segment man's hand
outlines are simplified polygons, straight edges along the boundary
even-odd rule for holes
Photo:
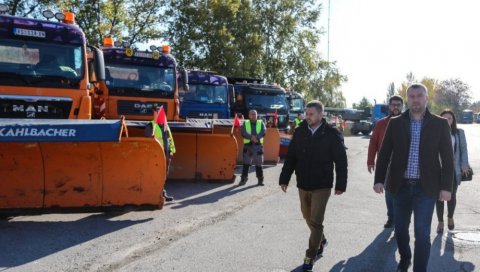
[[[286,193],[288,185],[283,184],[279,186],[281,187],[281,190],[285,193]]]
[[[255,135],[253,135],[251,136],[251,140],[253,143],[257,143],[258,141]]]
[[[384,184],[382,183],[376,183],[373,187],[373,189],[375,192],[380,194],[384,192]]]
[[[373,173],[371,172],[375,170],[375,165],[368,165],[368,172],[371,173]]]
[[[450,201],[451,199],[451,192],[446,191],[442,190],[441,190],[439,194],[439,201]]]
[[[335,195],[340,195],[344,193],[343,191],[335,190]]]

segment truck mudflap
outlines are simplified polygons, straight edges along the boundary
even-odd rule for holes
[[[89,208],[104,208],[129,205],[140,206],[146,205],[158,208],[163,206],[162,193],[166,176],[166,162],[162,146],[153,138],[121,136],[125,128],[122,121],[99,120],[91,121],[65,120],[6,120],[0,120],[0,211],[20,211],[24,209]]]

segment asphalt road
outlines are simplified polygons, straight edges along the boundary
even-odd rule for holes
[[[240,188],[234,184],[190,183],[169,183],[166,189],[177,199],[159,211],[127,211],[120,213],[50,214],[34,216],[19,216],[6,221],[0,221],[0,271],[249,271],[299,271],[308,241],[308,230],[300,214],[298,195],[294,179],[286,194],[280,191],[277,183],[282,164],[275,167],[266,167],[266,186],[257,188],[253,171],[246,186]],[[366,171],[366,156],[368,137],[346,137],[347,152],[349,157],[349,182],[345,195],[330,197],[324,225],[329,244],[322,258],[316,263],[314,271],[394,271],[399,258],[392,230],[384,230],[383,225],[386,219],[386,212],[383,195],[376,195],[372,190],[373,176]],[[435,216],[432,225],[432,246],[429,271],[480,271],[480,169],[480,124],[462,126],[466,131],[469,148],[470,162],[476,174],[474,180],[461,185],[458,192],[458,201],[455,217],[456,230],[439,235],[435,234],[436,222]]]

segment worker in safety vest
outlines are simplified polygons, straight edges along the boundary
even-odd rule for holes
[[[304,119],[304,117],[303,113],[298,113],[296,118],[294,120],[294,128],[297,128],[301,123]]]
[[[255,164],[256,174],[258,181],[258,186],[263,186],[264,179],[262,166],[264,158],[264,149],[263,145],[266,132],[266,128],[265,123],[261,120],[257,119],[257,110],[249,110],[249,119],[244,122],[242,128],[242,135],[244,139],[243,158],[243,169],[241,179],[239,185],[245,185],[248,179],[248,174],[250,166],[252,162]]]
[[[165,131],[164,125],[160,125],[156,122],[161,107],[156,107],[154,110],[153,120],[146,125],[145,132],[145,137],[155,137],[159,141],[161,145],[164,150],[167,164],[166,167],[168,173],[170,162],[173,155],[176,151],[174,142],[172,134],[168,125]],[[163,190],[163,194],[165,201],[170,202],[168,201],[173,201],[173,197],[167,195],[166,190]]]

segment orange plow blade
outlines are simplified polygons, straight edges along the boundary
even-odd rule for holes
[[[162,208],[163,202],[162,192],[166,175],[166,169],[165,157],[161,145],[153,138],[133,138],[122,138],[120,142],[28,142],[20,143],[0,142],[0,209],[64,208],[101,207],[133,205],[150,205]]]
[[[275,165],[279,162],[280,140],[280,136],[279,132],[277,128],[267,128],[266,134],[264,140],[264,164]],[[239,164],[243,164],[243,138],[240,129],[234,129],[234,135],[236,139],[238,144],[238,148],[237,161]]]
[[[176,148],[176,152],[172,159],[170,171],[168,175],[168,179],[191,180],[226,181],[233,181],[236,163],[237,145],[235,138],[228,134],[217,134],[190,132],[177,132],[172,132]]]

